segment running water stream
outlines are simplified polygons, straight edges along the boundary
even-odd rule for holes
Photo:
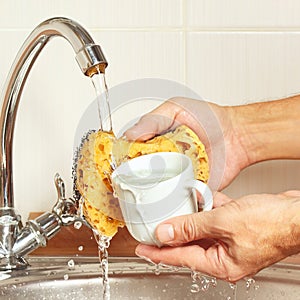
[[[108,132],[112,132],[112,121],[110,108],[109,99],[109,95],[105,77],[105,74],[100,72],[100,70],[98,70],[98,74],[94,74],[91,79],[92,79],[92,82],[95,89],[97,99],[98,113],[100,124],[99,129],[100,127],[100,130]]]
[[[99,130],[107,132],[112,132],[112,121],[109,100],[109,95],[104,73],[102,73],[98,69],[98,74],[92,75],[92,82],[95,89],[97,100],[98,111],[98,115],[100,123],[99,126]],[[110,300],[110,289],[108,271],[108,250],[110,243],[111,237],[104,236],[99,232],[93,230],[94,236],[97,242],[98,246],[99,259],[102,273],[103,299],[104,300]]]
[[[102,273],[102,277],[103,295],[103,300],[110,300],[110,288],[108,272],[108,250],[110,243],[111,237],[107,237],[99,234],[98,232],[94,231],[93,231],[95,239],[98,245],[98,249],[100,265]]]

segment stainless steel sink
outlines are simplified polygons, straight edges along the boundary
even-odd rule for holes
[[[235,286],[223,281],[216,280],[216,285],[211,278],[200,275],[193,279],[190,270],[186,269],[177,270],[165,267],[158,267],[136,258],[111,258],[109,265],[109,276],[111,300],[123,299],[177,299],[181,300],[188,299],[224,299],[228,300],[239,299],[260,300],[273,299],[296,300],[300,299],[300,265],[290,264],[277,264],[262,271],[251,279],[239,281]],[[4,271],[0,273],[0,299],[65,299],[102,299],[102,282],[100,265],[97,258],[63,257],[56,258],[52,257],[29,258],[30,267],[25,270]]]

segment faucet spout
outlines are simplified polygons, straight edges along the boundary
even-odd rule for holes
[[[25,239],[19,236],[21,231],[22,225],[20,218],[15,212],[14,207],[13,176],[12,150],[13,144],[13,137],[16,118],[19,103],[26,80],[35,61],[44,47],[53,37],[60,36],[67,40],[73,48],[76,55],[76,59],[83,74],[90,77],[99,72],[104,73],[107,66],[107,62],[99,45],[95,44],[92,38],[89,34],[81,25],[70,19],[58,17],[59,18],[52,18],[43,22],[35,28],[25,41],[18,53],[12,66],[6,82],[2,96],[2,108],[0,116],[0,224],[0,269],[6,269],[17,268],[14,262],[16,257],[23,255],[31,249],[31,245],[19,247]],[[38,224],[33,224],[28,230],[21,233],[28,241],[28,236],[32,237],[36,240],[43,240],[43,238],[37,239],[33,228],[37,227],[39,228],[43,227],[44,220],[38,220]],[[55,233],[60,225],[60,220],[57,220],[55,214],[53,223],[58,224],[55,228]],[[23,260],[20,260],[21,265],[24,265]],[[30,249],[24,252],[23,248]],[[13,250],[18,248],[18,252]],[[43,241],[39,244],[43,245]]]

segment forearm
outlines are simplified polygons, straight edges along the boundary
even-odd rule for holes
[[[248,156],[249,165],[261,161],[275,159],[300,159],[300,95],[282,100],[263,102],[240,106],[231,107],[227,107],[231,115],[233,128],[236,130],[236,134],[239,138],[240,142]]]

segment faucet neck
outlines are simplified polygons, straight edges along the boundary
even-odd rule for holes
[[[2,98],[2,109],[0,117],[0,137],[1,141],[0,150],[0,207],[14,207],[13,194],[13,178],[12,157],[13,135],[17,111],[23,88],[29,73],[36,59],[44,47],[52,37],[60,36],[66,39],[72,46],[76,54],[76,59],[83,73],[87,76],[94,76],[96,69],[105,70],[107,63],[100,46],[96,45],[91,37],[85,29],[77,23],[69,19],[63,18],[53,18],[43,22],[35,28],[26,40],[18,53],[9,73]]]

